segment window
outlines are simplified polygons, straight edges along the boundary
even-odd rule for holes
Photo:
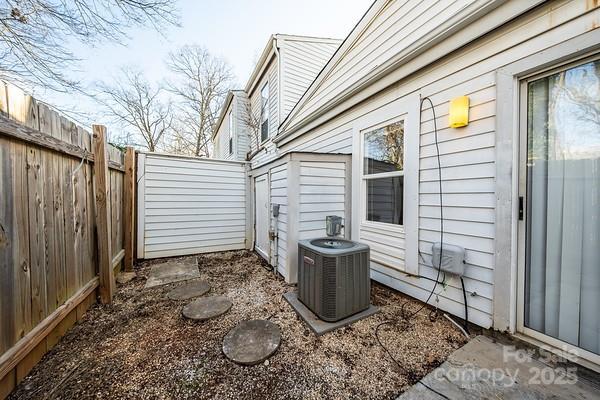
[[[363,140],[363,178],[365,182],[366,210],[366,220],[397,225],[403,225],[404,163],[404,121],[398,121],[377,129],[364,133]]]
[[[231,111],[229,114],[229,129],[228,138],[229,136],[228,143],[229,153],[230,155],[233,154],[233,132],[234,128],[233,123],[233,114]]]
[[[261,143],[268,139],[269,135],[269,104],[268,106],[269,98],[269,83],[267,82],[264,86],[261,91],[261,135]]]

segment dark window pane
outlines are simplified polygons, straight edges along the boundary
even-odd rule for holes
[[[262,122],[261,127],[261,141],[263,141],[267,140],[269,136],[268,128],[268,120],[266,120]]]
[[[268,139],[269,135],[269,128],[268,123],[270,111],[268,101],[269,103],[269,86],[268,81],[264,86],[261,91],[261,114],[260,118],[261,126],[261,143]]]
[[[367,186],[367,220],[400,225],[403,225],[403,176],[371,179],[366,180]]]
[[[404,142],[404,121],[400,121],[364,134],[364,174],[373,174],[398,171],[403,170]]]

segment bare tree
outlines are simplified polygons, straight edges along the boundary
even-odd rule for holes
[[[260,118],[253,112],[251,103],[251,99],[245,99],[244,104],[244,109],[241,115],[241,119],[244,126],[247,132],[250,145],[251,143],[256,143],[256,148],[257,149],[253,150],[251,145],[249,150],[246,155],[246,159],[249,160],[253,157],[258,150],[260,146],[260,140],[259,135],[261,126],[260,122]]]
[[[125,134],[115,140],[119,142],[131,141],[131,136],[127,137],[127,133],[135,133],[135,137],[141,138],[143,142],[139,143],[126,143],[145,147],[150,151],[156,151],[158,147],[168,135],[173,125],[173,114],[170,100],[165,98],[166,90],[161,85],[153,86],[145,79],[141,72],[131,69],[123,68],[121,77],[116,79],[110,84],[102,83],[98,84],[99,92],[97,98],[105,107],[112,118],[126,130]]]
[[[73,80],[67,75],[77,62],[77,58],[67,47],[68,41],[75,39],[88,44],[93,44],[104,39],[119,43],[126,37],[126,29],[133,26],[150,25],[158,29],[169,24],[176,24],[178,19],[171,0],[42,0],[5,0],[0,2],[0,76],[18,80],[34,86],[39,85],[54,90],[63,91],[79,88],[79,82]]]
[[[174,154],[194,155],[193,148],[195,148],[195,143],[188,133],[184,123],[181,122],[178,115],[176,115],[168,138],[166,138],[163,146],[166,152]]]
[[[197,156],[210,156],[211,133],[221,107],[233,82],[233,75],[229,66],[223,59],[213,56],[203,47],[193,45],[183,47],[170,55],[167,65],[175,75],[175,79],[169,83],[169,90],[178,97],[177,105],[179,120],[176,140],[181,146],[180,151]]]

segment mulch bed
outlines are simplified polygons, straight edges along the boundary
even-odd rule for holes
[[[281,295],[295,289],[265,269],[266,265],[256,254],[244,251],[197,255],[202,280],[208,280],[212,288],[208,295],[226,295],[235,303],[230,312],[216,319],[198,323],[184,319],[180,311],[186,302],[168,300],[166,295],[176,284],[146,290],[142,289],[151,266],[160,260],[142,262],[136,267],[137,279],[119,286],[114,303],[109,306],[95,305],[40,362],[11,395],[11,399],[149,398],[170,399],[238,399],[242,398],[265,399],[389,399],[395,397],[441,363],[455,350],[465,344],[465,338],[444,318],[430,318],[430,308],[426,307],[409,323],[401,321],[401,305],[408,301],[405,311],[417,310],[423,304],[386,287],[372,283],[372,302],[381,308],[380,312],[362,321],[317,338],[298,317]],[[251,367],[239,366],[229,361],[222,353],[222,338],[240,321],[258,318],[269,319],[280,326],[282,333],[281,348],[266,363]],[[396,365],[377,341],[374,330],[378,324],[389,319],[397,321],[379,328],[379,337],[402,366]]]

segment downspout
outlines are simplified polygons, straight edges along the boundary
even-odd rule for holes
[[[270,236],[273,244],[273,249],[271,253],[271,264],[273,267],[273,273],[276,274],[278,270],[278,220],[280,204],[271,204],[272,224],[270,232]],[[276,131],[272,137],[277,137],[281,118],[281,103],[282,99],[281,74],[282,70],[281,65],[281,61],[279,49],[277,45],[278,38],[275,35],[273,42],[273,47],[277,62],[277,89],[276,93],[277,97],[277,116]]]
[[[280,204],[271,204],[271,216],[270,221],[271,221],[269,233],[269,237],[271,241],[273,248],[271,252],[270,259],[270,263],[273,267],[273,272],[277,274],[278,266],[278,220]]]

